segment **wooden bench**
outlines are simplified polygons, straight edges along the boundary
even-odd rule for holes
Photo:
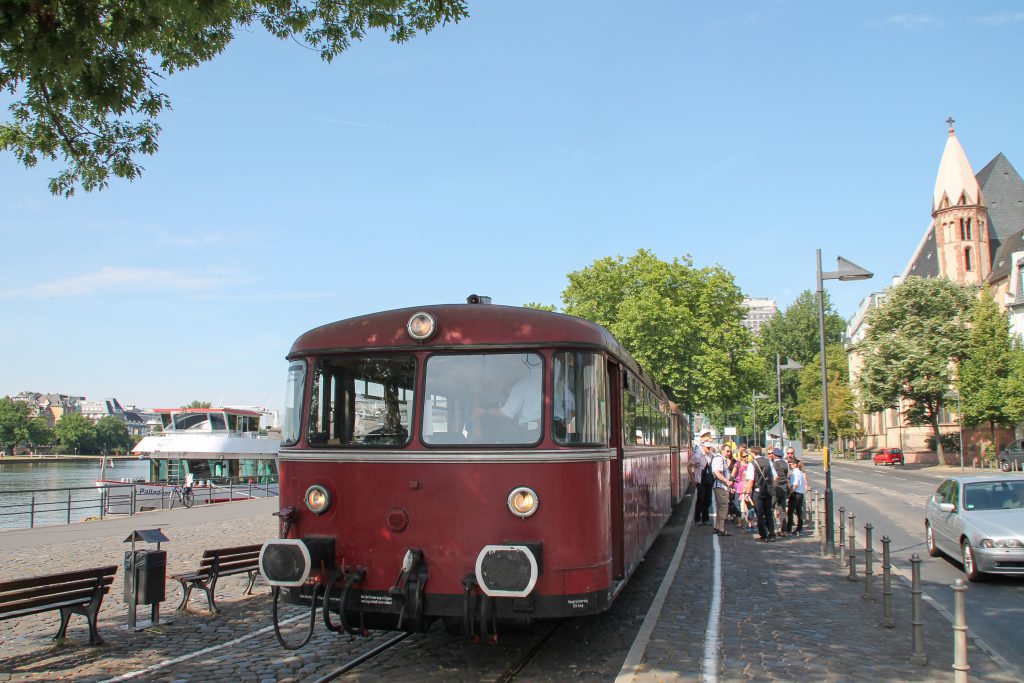
[[[220,612],[215,603],[214,594],[217,582],[220,577],[244,573],[248,574],[248,585],[243,595],[251,594],[256,579],[259,574],[259,555],[262,546],[257,544],[243,546],[206,550],[203,554],[198,571],[171,575],[171,578],[179,582],[183,591],[183,598],[176,610],[186,610],[191,591],[195,588],[205,591],[211,612]]]
[[[108,593],[117,569],[117,565],[105,567],[61,573],[0,583],[0,621],[58,609],[61,616],[60,628],[53,640],[58,641],[64,639],[71,614],[80,614],[88,619],[90,645],[100,645],[104,643],[97,630],[97,617],[104,595]]]

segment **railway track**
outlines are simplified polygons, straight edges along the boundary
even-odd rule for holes
[[[562,627],[564,621],[557,621],[546,628],[545,631],[527,651],[495,679],[493,683],[509,683],[514,680],[517,676],[526,666],[530,664]]]
[[[348,662],[315,680],[314,683],[324,683],[334,680],[347,673],[352,671],[358,667],[390,649],[412,635],[411,633],[400,633],[366,652],[359,655]]]

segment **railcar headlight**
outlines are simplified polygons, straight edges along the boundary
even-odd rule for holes
[[[539,500],[536,493],[531,489],[527,487],[517,487],[508,495],[508,507],[513,514],[524,519],[534,514],[538,508]]]
[[[431,337],[436,331],[436,321],[431,314],[424,312],[418,312],[411,317],[407,324],[407,330],[409,335],[414,339],[418,341],[425,341]]]
[[[307,508],[312,512],[317,515],[323,514],[330,506],[330,496],[326,488],[320,485],[313,485],[308,488],[304,497]]]

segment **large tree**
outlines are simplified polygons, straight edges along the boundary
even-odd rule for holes
[[[753,351],[750,333],[739,324],[743,315],[742,296],[731,274],[719,266],[694,268],[689,258],[676,258],[668,263],[647,250],[640,250],[628,259],[607,257],[568,275],[569,283],[562,295],[565,312],[596,322],[608,328],[684,411],[691,412],[740,403],[748,396],[756,377],[763,370],[763,362]]]
[[[275,37],[303,42],[329,62],[372,29],[383,29],[394,42],[405,42],[418,33],[467,17],[466,0],[180,0],[6,0],[0,4],[0,87],[14,95],[10,120],[0,125],[0,149],[10,150],[25,167],[35,166],[40,159],[64,162],[65,166],[48,184],[52,193],[70,196],[78,186],[87,191],[106,187],[111,175],[131,180],[140,175],[139,155],[155,153],[160,127],[156,117],[171,104],[158,83],[178,71],[192,68],[219,55],[238,32],[260,24]]]
[[[14,400],[9,397],[2,397],[0,401],[0,452],[5,452],[9,450],[10,454],[14,456],[14,447],[30,442],[30,407],[27,402]]]
[[[855,398],[849,380],[849,367],[845,347],[840,344],[829,344],[826,348],[828,401],[829,405],[829,432],[831,437],[854,438],[860,435],[859,418]],[[820,352],[813,357],[799,374],[800,392],[800,400],[795,410],[808,430],[822,436],[824,420],[822,398],[821,362]]]
[[[114,450],[128,451],[132,445],[127,426],[125,422],[112,415],[106,415],[96,423],[96,443],[105,455]]]
[[[778,313],[761,327],[758,336],[758,347],[771,371],[772,396],[776,395],[775,363],[777,353],[782,363],[789,359],[808,367],[820,356],[820,338],[819,309],[816,294],[810,290],[803,290],[785,310]],[[814,426],[804,422],[796,408],[797,404],[812,401],[816,395],[820,405],[820,388],[814,396],[803,396],[800,392],[800,373],[784,371],[780,373],[783,409],[785,422],[788,427],[801,426],[813,430]],[[826,290],[824,296],[825,344],[840,344],[845,327],[845,321],[834,309]],[[820,414],[816,422],[820,431]],[[820,368],[817,375],[820,382]]]
[[[1010,371],[1004,383],[1005,391],[1005,412],[1008,419],[1015,424],[1024,422],[1024,346],[1018,341],[1011,352],[1009,362]]]
[[[68,413],[56,422],[54,429],[55,439],[64,453],[94,453],[96,448],[96,428],[92,421],[78,413]]]
[[[940,462],[943,458],[939,422],[939,416],[954,377],[954,369],[967,349],[967,322],[975,290],[944,279],[928,279],[912,276],[889,289],[885,300],[880,306],[869,311],[866,320],[867,332],[857,348],[863,355],[863,366],[857,384],[860,400],[865,409],[872,412],[895,407],[902,398],[908,423],[931,425]]]
[[[958,387],[961,398],[962,417],[964,424],[972,426],[987,423],[991,431],[991,438],[994,443],[996,425],[1007,425],[1012,422],[1007,414],[1006,383],[1010,373],[1011,351],[1011,340],[1008,316],[1000,310],[989,289],[985,289],[972,307],[970,319],[970,332],[963,360],[960,365]]]

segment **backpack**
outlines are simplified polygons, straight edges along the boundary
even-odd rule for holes
[[[714,456],[712,456],[702,470],[701,475],[701,482],[713,481],[714,478],[711,464]]]
[[[766,488],[770,490],[772,488],[770,485],[769,474],[772,470],[772,463],[762,456],[754,459],[754,465],[755,472],[754,481],[754,486],[763,490]]]

